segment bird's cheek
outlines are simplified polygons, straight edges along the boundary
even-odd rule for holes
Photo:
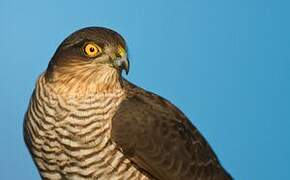
[[[112,64],[112,62],[111,58],[107,55],[103,55],[103,56],[96,58],[93,60],[96,64]]]

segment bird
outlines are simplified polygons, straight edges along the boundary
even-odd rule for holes
[[[103,27],[85,27],[70,34],[58,47],[50,60],[46,69],[37,79],[25,116],[23,125],[24,139],[26,145],[42,179],[47,180],[71,180],[94,179],[157,180],[231,180],[231,176],[222,165],[207,141],[182,111],[168,100],[154,93],[148,91],[130,82],[123,77],[123,73],[129,74],[129,62],[128,49],[125,39],[116,31]]]

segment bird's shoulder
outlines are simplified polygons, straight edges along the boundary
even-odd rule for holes
[[[203,177],[208,178],[216,176],[227,176],[226,173],[220,165],[216,156],[207,142],[192,123],[189,120],[177,107],[167,100],[153,93],[147,91],[125,80],[123,85],[126,92],[126,97],[120,105],[112,120],[112,139],[123,152],[137,167],[158,179],[186,179],[194,177]]]

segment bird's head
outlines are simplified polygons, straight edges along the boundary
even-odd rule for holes
[[[57,83],[59,87],[64,88],[74,89],[77,91],[90,90],[109,91],[120,86],[122,82],[121,75],[123,69],[128,75],[129,69],[129,63],[127,55],[127,50],[125,40],[116,32],[107,28],[97,27],[88,27],[74,32],[63,41],[56,51],[48,66],[47,70],[45,74],[47,80],[52,83]]]

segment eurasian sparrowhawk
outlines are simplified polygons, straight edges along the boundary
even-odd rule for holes
[[[116,32],[107,28],[95,27],[88,27],[75,32],[63,41],[54,54],[46,70],[38,79],[25,118],[24,127],[25,141],[42,178],[54,180],[61,179],[124,179],[195,180],[227,180],[232,179],[222,166],[207,142],[181,111],[168,101],[129,82],[122,77],[122,70],[129,71],[129,65],[125,40]]]

